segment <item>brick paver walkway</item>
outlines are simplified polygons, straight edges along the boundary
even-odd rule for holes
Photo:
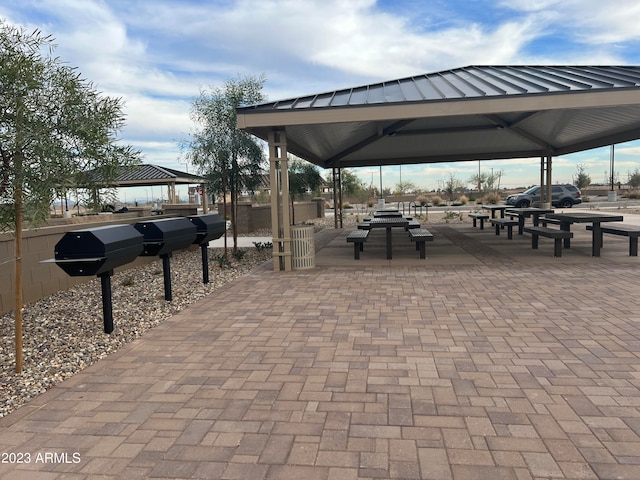
[[[359,265],[329,266],[293,273],[273,273],[268,265],[222,289],[0,421],[1,479],[174,478],[302,480],[399,479],[502,480],[549,479],[639,479],[640,473],[640,301],[637,262],[610,263],[605,259],[575,264],[569,256],[542,264],[502,262],[447,266],[424,263],[396,267]],[[30,463],[9,463],[8,452],[30,456]],[[552,255],[550,248],[535,255]]]

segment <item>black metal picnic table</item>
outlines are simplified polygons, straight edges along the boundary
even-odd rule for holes
[[[553,219],[560,221],[560,230],[570,231],[570,227],[572,223],[592,223],[592,256],[599,257],[602,244],[601,222],[614,222],[623,221],[623,216],[614,214],[604,214],[588,212],[574,212],[570,213],[550,213],[545,215],[546,218]],[[570,238],[564,239],[564,248],[570,248]]]
[[[409,224],[409,220],[401,216],[400,217],[394,216],[387,217],[383,216],[384,217],[374,217],[369,222],[369,228],[386,228],[386,259],[392,259],[392,228],[397,227],[401,227],[406,228]]]
[[[491,213],[491,218],[496,218],[496,212],[499,211],[500,213],[500,218],[504,218],[505,216],[505,210],[514,208],[513,206],[509,205],[502,204],[500,205],[481,205],[481,208],[485,210],[489,210]]]
[[[532,217],[533,223],[534,226],[538,226],[540,216],[544,214],[548,218],[548,214],[554,212],[554,210],[550,209],[534,207],[529,207],[517,208],[507,208],[506,213],[518,216],[518,234],[522,235],[523,233],[525,218]]]

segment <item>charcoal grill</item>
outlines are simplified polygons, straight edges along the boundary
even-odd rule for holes
[[[143,252],[143,237],[132,225],[110,225],[66,232],[56,246],[53,261],[70,276],[91,276],[96,275],[101,279],[104,327],[105,333],[112,333],[113,326],[111,277],[115,268],[134,261]]]
[[[165,300],[172,301],[170,263],[170,259],[173,251],[186,248],[193,244],[197,236],[197,230],[195,225],[186,217],[179,217],[145,221],[136,223],[134,228],[143,235],[143,251],[140,256],[159,256],[163,261],[164,287]]]
[[[203,283],[209,283],[208,248],[209,241],[220,238],[226,230],[226,223],[222,217],[217,214],[209,214],[205,215],[199,215],[186,217],[196,226],[197,232],[197,236],[193,243],[200,245],[202,257]]]

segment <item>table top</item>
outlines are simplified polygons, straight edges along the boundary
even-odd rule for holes
[[[506,204],[502,204],[500,205],[481,205],[481,208],[487,210],[504,210],[509,208],[516,208],[512,206]]]
[[[387,217],[402,217],[402,213],[396,210],[382,210],[380,211],[375,211],[374,213],[374,217],[378,218]]]
[[[518,208],[514,207],[512,208],[508,208],[508,212],[519,214],[528,215],[539,213],[539,214],[543,213],[547,214],[555,212],[553,209],[549,209],[534,207],[526,207]]]
[[[368,223],[371,228],[380,227],[399,227],[408,225],[409,221],[403,217],[394,217],[376,217],[371,219]]]
[[[551,213],[546,215],[547,218],[560,220],[561,221],[566,221],[574,223],[586,223],[593,222],[597,223],[602,222],[610,222],[623,221],[623,216],[615,214],[606,214],[578,211],[580,212],[562,213]]]

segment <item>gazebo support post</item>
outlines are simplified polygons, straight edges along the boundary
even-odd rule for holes
[[[287,147],[285,131],[270,131],[268,136],[269,150],[270,175],[271,193],[271,215],[273,246],[274,271],[288,271],[292,270],[291,247],[291,222],[289,202],[289,192]]]
[[[335,166],[332,170],[333,187],[334,201],[334,228],[343,228],[343,218],[342,214],[343,210],[342,201],[342,191],[341,172],[341,168]]]
[[[207,214],[209,212],[208,201],[208,196],[206,188],[206,184],[202,183],[204,184],[199,185],[202,192],[202,202],[203,214]]]
[[[540,173],[540,200],[539,204],[540,208],[551,208],[552,170],[552,156],[541,156]]]

